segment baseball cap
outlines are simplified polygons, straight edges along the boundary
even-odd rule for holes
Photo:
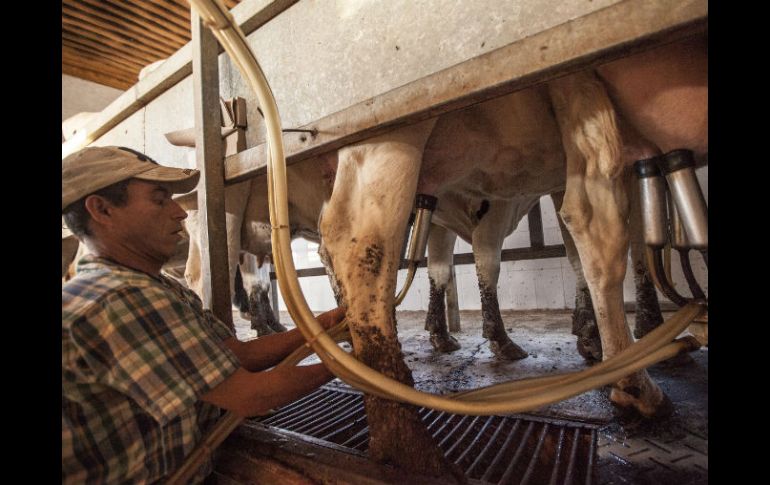
[[[86,147],[62,159],[62,210],[72,203],[109,185],[131,178],[163,183],[173,193],[185,193],[195,189],[200,176],[199,170],[169,167],[160,165],[149,157],[130,148],[113,146]]]

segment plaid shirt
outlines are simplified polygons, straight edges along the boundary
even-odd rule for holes
[[[129,483],[134,484],[155,483],[178,468],[220,414],[217,407],[200,401],[200,397],[234,373],[239,366],[236,356],[220,342],[233,335],[228,327],[203,308],[198,296],[166,276],[154,277],[101,258],[86,256],[78,263],[78,275],[62,287],[62,462],[63,483]],[[193,484],[202,481],[211,471],[210,461],[199,470]]]

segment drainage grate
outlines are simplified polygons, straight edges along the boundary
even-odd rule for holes
[[[516,415],[502,416],[469,416],[452,414],[420,407],[420,416],[448,459],[459,465],[468,477],[484,484],[590,484],[595,482],[594,471],[598,425]],[[258,421],[264,425],[308,436],[359,453],[367,452],[369,437],[362,393],[349,388],[328,385]]]

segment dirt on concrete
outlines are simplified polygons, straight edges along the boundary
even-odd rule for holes
[[[597,463],[599,483],[664,483],[693,484],[708,483],[708,349],[702,349],[650,367],[648,372],[675,405],[671,417],[656,421],[641,420],[638,416],[617,410],[609,401],[607,387],[590,391],[561,402],[542,407],[525,414],[595,423],[602,426],[598,434]],[[505,329],[513,341],[529,353],[528,357],[513,362],[497,359],[490,350],[488,340],[482,337],[482,316],[480,311],[460,311],[461,331],[451,333],[462,346],[459,350],[446,354],[435,353],[424,328],[426,311],[397,311],[398,336],[406,362],[413,374],[416,389],[438,394],[473,389],[517,379],[583,370],[589,367],[576,349],[576,337],[571,334],[572,310],[522,311],[503,310],[502,315]],[[238,338],[245,339],[256,337],[246,320],[236,319]],[[281,323],[290,328],[295,327],[287,312],[281,312]],[[628,313],[627,318],[630,328],[634,328],[634,313]],[[314,355],[306,361],[319,360]],[[349,345],[343,343],[343,348],[350,350]],[[664,313],[666,319],[672,314]]]

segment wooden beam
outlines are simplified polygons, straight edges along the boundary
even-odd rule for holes
[[[182,5],[173,5],[172,2],[160,2],[157,0],[153,0],[149,1],[141,1],[141,7],[157,15],[161,18],[168,20],[181,27],[189,29],[190,27],[190,8],[189,4],[185,7]]]
[[[301,127],[318,132],[314,138],[303,133],[287,134],[284,138],[287,163],[292,164],[389,131],[500,96],[571,73],[670,42],[707,32],[707,0],[681,0],[672,11],[670,0],[620,2],[525,38],[364,101]],[[265,173],[265,148],[262,144],[225,159],[226,183],[234,183]]]
[[[191,61],[192,57],[191,43],[188,43],[170,57],[157,69],[149,74],[120,96],[84,127],[85,138],[62,147],[63,156],[93,142],[171,87],[192,73]],[[248,2],[241,3],[234,8],[231,13],[246,35],[263,25],[299,0],[253,0]]]
[[[129,73],[135,75],[142,67],[138,62],[130,60],[125,60],[121,58],[83,44],[75,40],[72,40],[62,37],[62,45],[78,52],[78,55],[82,54],[85,57],[97,60],[125,69]]]
[[[138,14],[121,6],[106,2],[103,0],[81,0],[108,15],[123,21],[129,22],[141,28],[149,30],[172,41],[177,48],[189,42],[190,38],[189,30],[183,29],[181,33],[174,29],[168,27],[179,27],[161,19],[160,24],[157,19],[153,20]]]
[[[124,80],[126,78],[108,75],[101,71],[95,71],[82,66],[79,62],[76,66],[63,61],[62,66],[62,73],[68,75],[118,89],[125,90],[129,88],[134,83]]]
[[[118,28],[127,32],[131,32],[140,38],[153,39],[158,42],[171,47],[174,51],[189,40],[170,33],[164,29],[154,28],[143,21],[135,22],[130,14],[117,15],[111,11],[104,9],[104,5],[100,1],[92,0],[63,0],[63,9],[70,13],[78,12],[82,15],[89,16],[100,19]]]
[[[108,5],[117,11],[123,10],[131,12],[159,26],[186,38],[189,42],[190,38],[190,31],[189,22],[185,22],[180,25],[172,21],[167,17],[160,16],[144,8],[139,8],[131,2],[123,0],[101,0],[106,6]]]
[[[138,58],[145,59],[149,63],[164,57],[164,54],[158,51],[154,51],[143,46],[133,45],[124,39],[116,40],[117,36],[113,34],[80,22],[76,19],[69,18],[63,12],[62,17],[63,26],[62,30],[72,34],[84,37],[98,43],[101,43],[111,49],[115,49]]]
[[[220,113],[219,96],[219,78],[217,42],[210,30],[206,28],[198,16],[194,14],[192,23],[193,45],[193,80],[195,123],[195,149],[197,166],[201,173],[198,195],[198,214],[201,231],[200,247],[201,251],[202,299],[205,307],[209,307],[218,318],[229,325],[234,332],[230,291],[225,205],[223,157],[220,116],[211,116],[210,113]]]
[[[62,58],[71,64],[82,64],[88,68],[94,70],[102,70],[103,72],[118,76],[131,77],[135,72],[121,65],[113,63],[111,60],[103,58],[87,52],[82,51],[67,45],[62,45]]]
[[[557,257],[566,257],[566,251],[563,245],[550,245],[539,248],[533,248],[529,247],[523,248],[506,249],[501,251],[501,262],[537,259],[545,259]],[[324,267],[309,268],[296,270],[298,277],[324,276],[327,275],[326,271]],[[475,264],[473,253],[460,253],[453,255],[453,265]],[[399,266],[399,269],[407,269],[409,263],[403,259]],[[423,259],[418,265],[418,267],[427,267],[427,259]],[[276,278],[275,272],[270,272],[270,279]]]
[[[132,47],[136,49],[140,49],[152,55],[158,55],[162,58],[171,55],[176,49],[167,45],[158,43],[148,39],[146,35],[136,35],[128,31],[128,29],[122,29],[120,34],[114,34],[115,27],[121,27],[104,21],[95,17],[73,9],[66,5],[62,5],[62,21],[79,28],[89,30],[104,37],[114,40],[128,47]]]
[[[62,36],[66,35],[71,39],[84,39],[99,45],[102,45],[104,49],[118,53],[126,57],[133,59],[137,62],[146,65],[157,60],[155,56],[150,56],[137,50],[133,50],[117,43],[109,39],[102,37],[97,34],[84,30],[78,31],[69,27],[62,29]]]
[[[540,248],[544,247],[544,237],[542,221],[542,217],[540,204],[538,201],[530,210],[528,214],[528,221],[530,244],[531,247]]]
[[[150,0],[150,2],[175,13],[177,15],[186,21],[190,24],[191,20],[191,8],[189,4],[186,0]]]
[[[119,52],[85,38],[76,36],[68,32],[62,31],[62,44],[69,45],[78,46],[85,50],[98,54],[102,54],[122,63],[132,66],[132,70],[139,70],[147,64],[135,58]]]
[[[279,471],[265,470],[266,460],[278,463],[283,467],[292,469],[308,479],[311,483],[345,485],[386,485],[390,484],[439,485],[447,482],[414,473],[408,474],[394,467],[375,463],[360,452],[288,431],[280,430],[256,423],[246,422],[237,428],[223,443],[214,465],[216,472],[227,477],[231,477],[242,483],[290,483],[291,477],[282,477],[276,481],[265,480],[266,473]]]

